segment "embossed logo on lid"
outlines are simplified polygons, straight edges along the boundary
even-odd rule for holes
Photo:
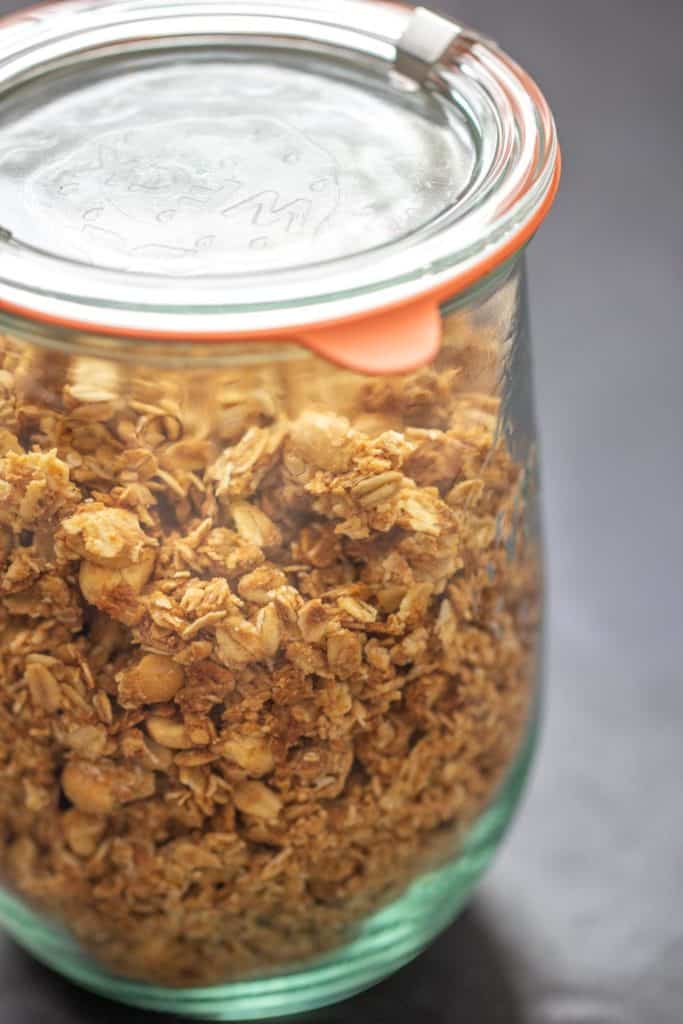
[[[222,120],[163,120],[148,126],[93,134],[92,138],[60,160],[40,166],[29,181],[34,200],[63,221],[72,247],[94,262],[136,270],[194,272],[213,267],[223,252],[239,253],[241,259],[262,266],[279,247],[303,245],[313,240],[336,210],[340,197],[337,167],[332,157],[296,129],[276,119],[235,115]]]
[[[390,106],[385,98],[311,69],[204,60],[179,66],[177,57],[173,67],[124,68],[115,76],[81,85],[24,112],[5,131],[8,149],[23,150],[23,174],[8,177],[0,156],[0,190],[13,199],[4,218],[17,238],[43,249],[58,245],[60,254],[104,267],[173,275],[258,270],[320,262],[371,249],[422,226],[452,204],[472,173],[473,156],[438,109]],[[27,130],[49,144],[26,148]]]

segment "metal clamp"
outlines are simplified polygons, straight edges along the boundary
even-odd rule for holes
[[[450,20],[421,7],[415,10],[402,36],[397,45],[396,70],[420,84],[425,82],[434,66],[442,60],[462,31],[462,27]]]

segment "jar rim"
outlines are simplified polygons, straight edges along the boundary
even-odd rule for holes
[[[467,289],[523,248],[546,215],[559,185],[561,159],[555,125],[547,102],[533,80],[500,49],[469,30],[454,26],[454,44],[429,67],[424,82],[410,83],[408,90],[447,102],[478,105],[487,130],[496,133],[475,184],[434,227],[389,240],[386,244],[322,263],[238,275],[209,274],[181,276],[134,272],[92,264],[22,243],[9,226],[0,236],[0,310],[13,316],[77,330],[144,339],[221,341],[251,337],[287,338],[390,311],[424,300],[437,301]],[[395,66],[414,9],[392,3],[337,0],[196,0],[190,5],[160,0],[64,0],[35,7],[0,22],[0,98],[40,74],[118,55],[142,52],[140,40],[170,49],[181,41],[186,49],[229,38],[240,42],[303,47],[305,41],[327,60],[365,62],[365,74],[387,78],[398,91],[406,86]]]

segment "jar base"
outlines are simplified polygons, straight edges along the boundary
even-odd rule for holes
[[[7,893],[0,890],[0,925],[15,941],[39,961],[76,984],[102,997],[147,1010],[212,1021],[244,1021],[274,1019],[307,1012],[343,1001],[375,985],[417,957],[458,915],[492,858],[512,818],[524,787],[535,745],[536,727],[532,727],[526,744],[499,795],[467,836],[459,856],[442,868],[419,879],[400,898],[367,920],[354,941],[309,966],[274,977],[202,988],[178,989],[165,988],[115,977],[85,955],[73,938]]]

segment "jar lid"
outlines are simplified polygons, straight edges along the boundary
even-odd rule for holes
[[[341,364],[376,372],[405,370],[426,361],[439,345],[438,302],[488,273],[526,243],[552,202],[559,174],[559,152],[551,112],[532,80],[492,43],[440,16],[391,3],[348,0],[103,0],[40,6],[0,25],[0,309],[82,331],[172,340],[226,340],[245,337],[294,338]]]

